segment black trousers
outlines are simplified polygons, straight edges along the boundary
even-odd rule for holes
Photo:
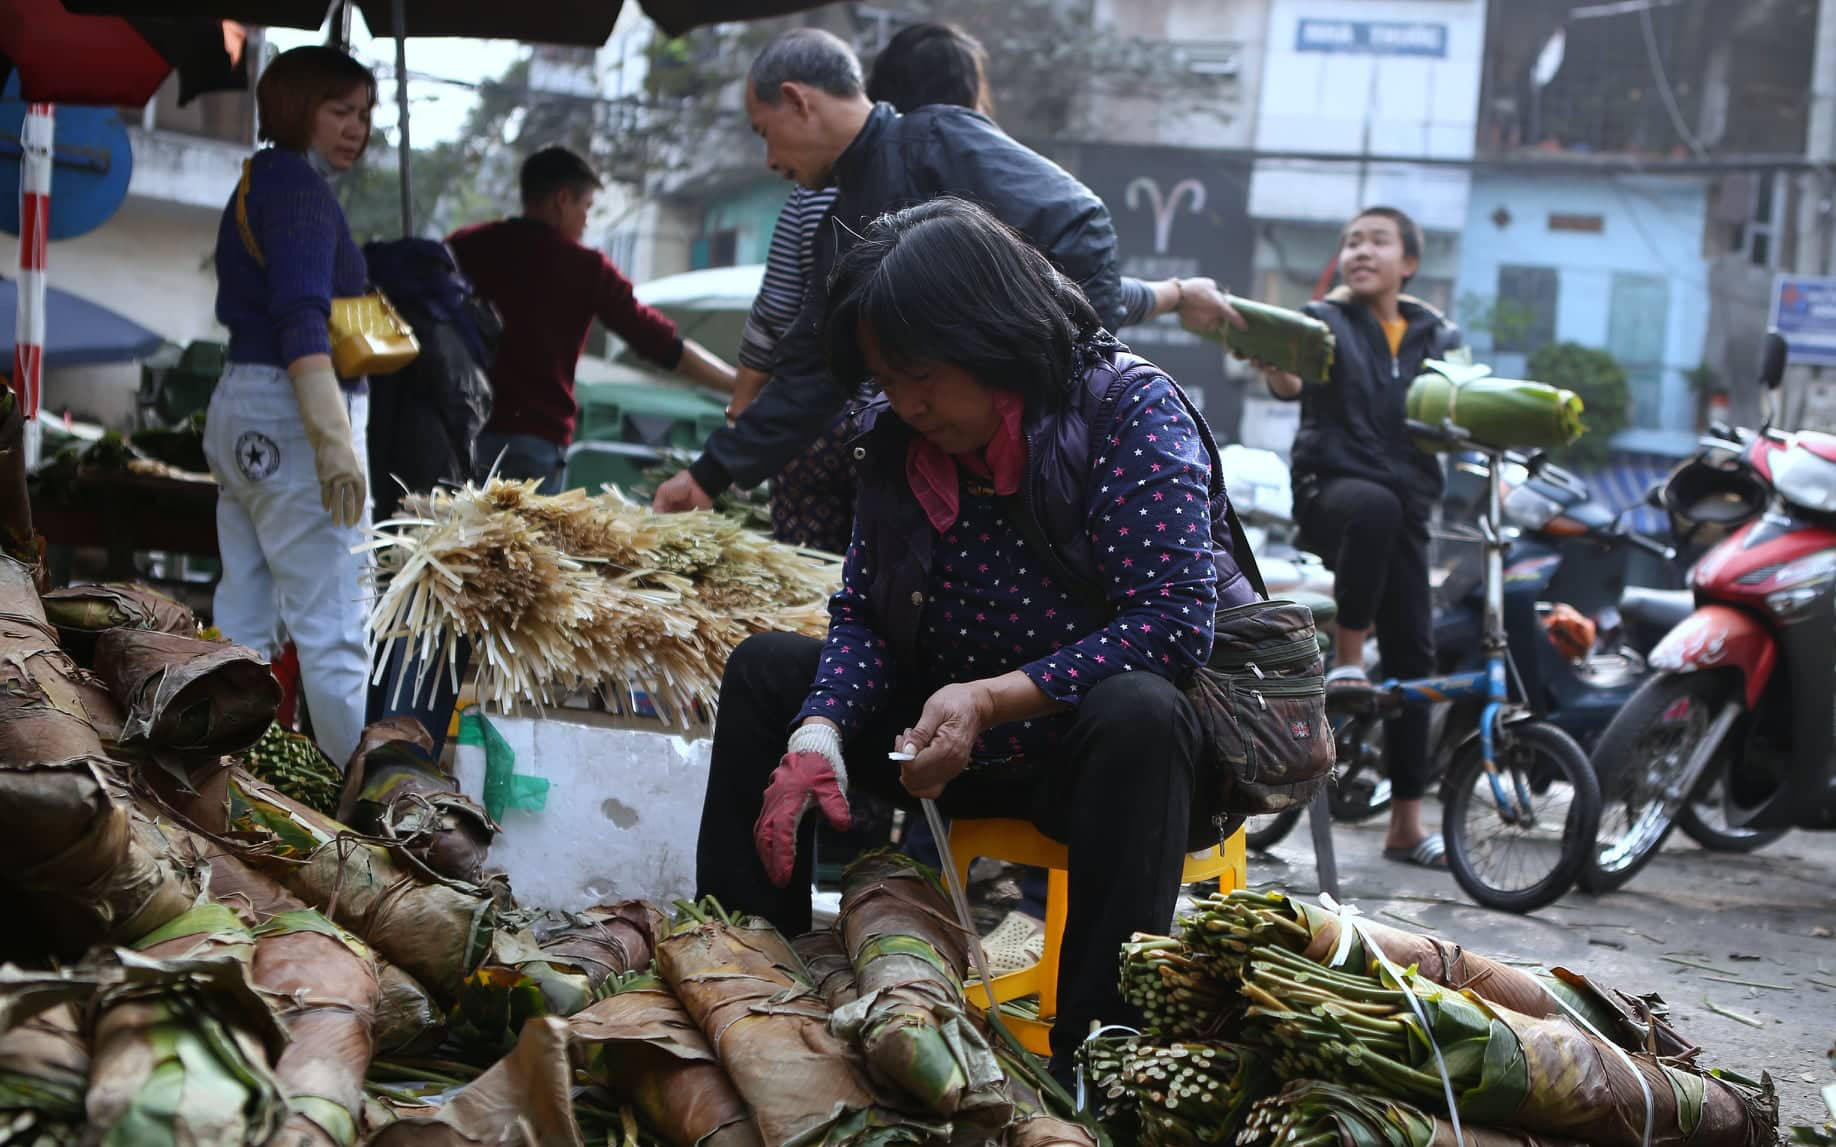
[[[1386,677],[1405,679],[1425,677],[1434,673],[1433,606],[1428,567],[1428,517],[1386,486],[1354,477],[1323,480],[1301,510],[1300,522],[1307,544],[1321,554],[1334,571],[1339,625],[1352,629],[1375,628]],[[1393,797],[1406,800],[1421,799],[1428,783],[1428,709],[1411,707],[1386,721],[1386,744]]]
[[[1069,898],[1058,985],[1059,1013],[1052,1039],[1055,1063],[1066,1062],[1094,1021],[1132,1023],[1140,1017],[1122,1003],[1117,986],[1118,947],[1135,931],[1163,932],[1171,926],[1188,837],[1202,742],[1196,717],[1182,694],[1164,678],[1129,672],[1097,685],[1076,710],[1059,760],[967,772],[947,787],[937,805],[949,817],[1012,817],[1026,819],[1068,848]],[[749,638],[734,651],[724,676],[697,852],[697,885],[729,909],[762,915],[791,937],[811,928],[811,856],[819,813],[812,810],[799,835],[796,868],[786,889],[772,887],[755,852],[752,835],[769,775],[782,756],[792,723],[819,668],[820,641],[774,632]],[[886,760],[895,738],[919,716],[924,697],[895,698],[881,717],[844,746],[851,791],[870,790],[914,809],[918,803],[900,787],[898,763]]]

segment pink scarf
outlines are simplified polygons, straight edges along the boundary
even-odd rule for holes
[[[908,482],[934,529],[941,534],[953,526],[960,513],[959,464],[972,474],[992,481],[997,495],[1007,496],[1018,492],[1025,462],[1025,444],[1022,432],[1023,400],[1012,392],[997,392],[993,400],[1002,420],[993,439],[981,450],[951,455],[921,435],[914,435],[907,449],[906,472]]]

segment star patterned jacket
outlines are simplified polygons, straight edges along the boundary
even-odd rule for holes
[[[846,741],[897,698],[914,707],[943,685],[1021,670],[1048,696],[1073,708],[1103,680],[1125,672],[1151,672],[1179,684],[1210,655],[1215,611],[1257,599],[1232,547],[1229,506],[1211,433],[1185,393],[1165,373],[1106,338],[1085,354],[1064,403],[1025,413],[1026,466],[1019,495],[1003,504],[989,484],[963,471],[957,522],[941,534],[932,526],[907,481],[904,462],[911,433],[881,397],[863,411],[855,448],[862,479],[856,520],[817,678],[797,719],[819,715],[837,722]],[[989,729],[976,743],[976,761],[1021,760],[1049,753],[1069,722],[1064,715]],[[1105,606],[1053,574],[1054,567],[1101,591]],[[1020,529],[1015,516],[1030,515],[1038,529]]]

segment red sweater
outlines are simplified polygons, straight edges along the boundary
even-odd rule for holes
[[[490,374],[495,404],[488,432],[532,434],[565,447],[572,441],[577,410],[574,394],[576,366],[595,316],[643,358],[673,371],[682,356],[682,341],[672,320],[635,299],[631,282],[600,252],[570,240],[545,223],[518,217],[462,229],[447,239],[460,268],[503,319],[503,332]]]

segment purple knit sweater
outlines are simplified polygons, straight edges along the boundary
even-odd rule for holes
[[[215,259],[218,278],[217,316],[230,332],[229,361],[283,367],[304,356],[330,352],[328,325],[332,298],[363,294],[367,285],[367,268],[330,185],[301,153],[270,147],[254,155],[247,207],[250,225],[267,266],[263,268],[246,248],[238,224],[234,189],[220,223]]]

